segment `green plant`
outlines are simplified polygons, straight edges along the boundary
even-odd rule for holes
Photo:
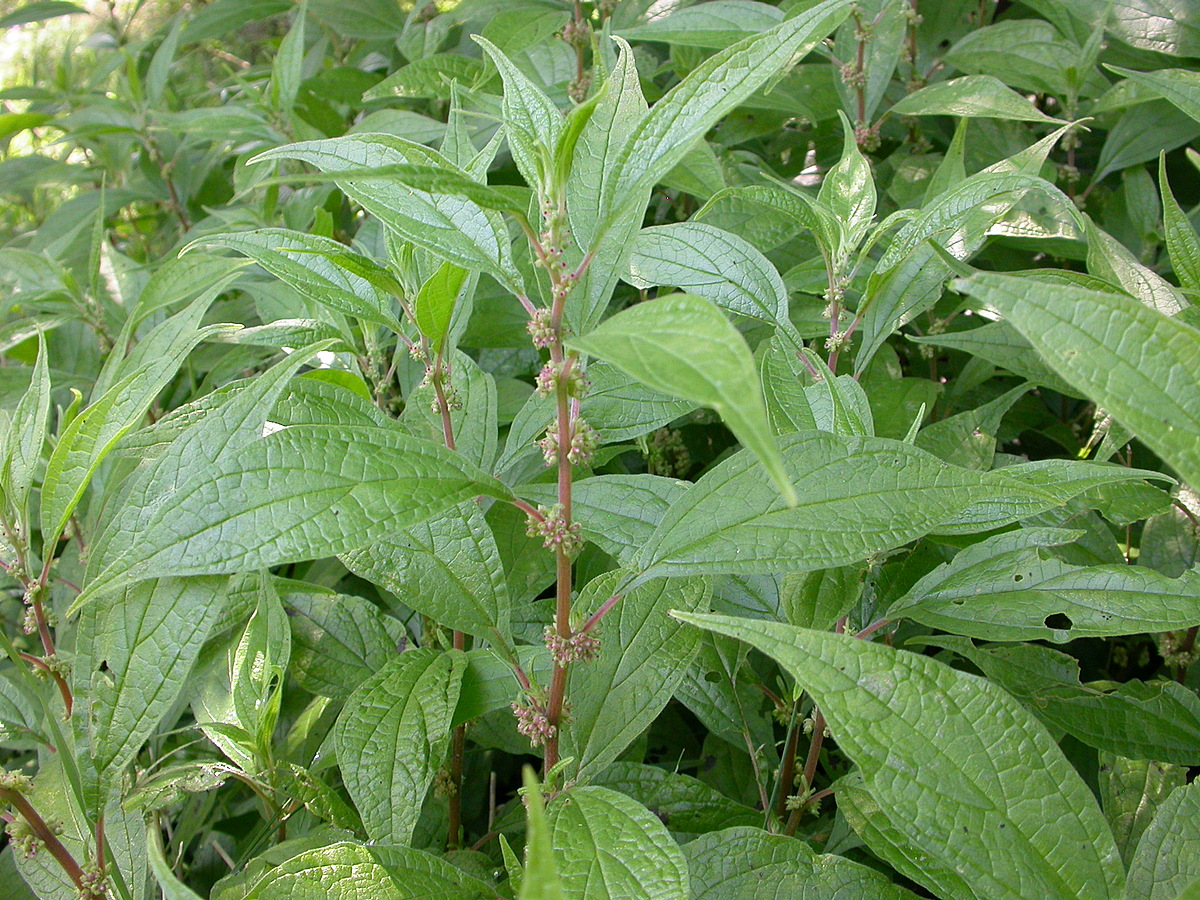
[[[1200,893],[1200,788],[1185,782],[1200,756],[1195,636],[1200,625],[1200,347],[1194,141],[1200,134],[1200,39],[1191,5],[927,0],[714,0],[662,9],[645,0],[394,3],[389,0],[216,0],[195,10],[110,3],[54,68],[11,74],[0,96],[1,281],[8,297],[0,327],[0,562],[3,566],[0,798],[8,811],[0,883],[11,897],[141,897],[748,898],[764,897],[1189,898]],[[0,16],[12,36],[82,12],[71,4],[33,1]]]

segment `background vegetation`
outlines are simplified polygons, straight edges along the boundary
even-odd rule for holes
[[[1200,413],[1200,177],[1200,6],[1190,0],[704,0],[437,0],[215,0],[205,2],[0,2],[0,640],[0,796],[7,825],[0,872],[4,897],[337,898],[1198,898],[1200,890],[1200,673],[1194,665],[1200,616]]]

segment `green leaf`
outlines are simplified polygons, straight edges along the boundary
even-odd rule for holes
[[[39,329],[37,358],[32,371],[28,388],[5,424],[5,432],[0,444],[0,490],[23,519],[37,466],[40,462],[47,434],[51,397],[48,355],[44,333]]]
[[[742,444],[756,454],[770,474],[777,488],[791,506],[797,502],[795,492],[785,473],[767,418],[751,354],[745,340],[720,311],[704,300],[684,293],[639,304],[611,317],[589,335],[568,341],[568,346],[609,361],[650,387],[715,409]]]
[[[846,0],[824,0],[770,30],[736,44],[705,60],[665,95],[634,128],[616,156],[601,202],[598,231],[603,232],[627,205],[640,203],[644,193],[669,172],[709,129],[773,77],[807,53],[848,16],[851,4]]]
[[[919,640],[931,645],[945,647],[970,660],[991,680],[1023,702],[1031,712],[1052,727],[1065,731],[1086,744],[1121,757],[1149,758],[1180,765],[1193,765],[1200,756],[1200,701],[1192,691],[1172,681],[1080,684],[1079,663],[1072,657],[1046,647],[1030,645],[976,647],[968,640],[950,636],[936,636]]]
[[[838,745],[862,770],[867,787],[893,828],[901,828],[908,843],[950,866],[977,895],[998,898],[1117,898],[1124,895],[1124,872],[1113,838],[1088,787],[1040,724],[1005,692],[985,680],[955,670],[932,659],[848,636],[714,615],[679,614],[682,620],[747,642],[776,659],[819,706]]]
[[[1121,287],[1129,294],[1165,315],[1172,316],[1178,313],[1188,302],[1160,275],[1140,263],[1128,249],[1113,237],[1098,227],[1090,217],[1084,217],[1088,244],[1087,263],[1089,273]]]
[[[575,758],[574,777],[579,781],[603,769],[643,732],[670,701],[675,687],[682,679],[698,648],[698,636],[667,616],[670,609],[707,610],[712,586],[706,578],[659,579],[621,592],[622,598],[605,616],[597,628],[601,651],[595,660],[569,668],[567,693],[571,700],[571,715],[562,732],[562,755]],[[584,587],[574,604],[581,616],[590,616],[620,589],[628,574],[619,570],[599,576]]]
[[[653,811],[674,835],[705,835],[721,827],[736,825],[761,825],[764,814],[727,797],[709,785],[694,778],[651,765],[627,762],[615,762],[592,778],[591,783],[617,791]]]
[[[387,898],[397,900],[494,900],[496,892],[483,882],[470,876],[441,858],[409,848],[337,842],[295,855],[267,872],[242,896],[244,900],[365,900],[369,898]]]
[[[726,218],[735,211],[739,224],[745,227],[738,230],[749,241],[765,251],[764,242],[774,246],[795,235],[801,228],[809,230],[817,240],[818,244],[831,259],[846,242],[841,223],[834,211],[823,203],[798,190],[773,184],[728,188],[715,194],[694,216],[694,220],[700,221],[706,218]]]
[[[161,830],[156,825],[146,829],[148,862],[165,900],[202,900],[201,896],[190,889],[177,878],[165,857],[165,852],[163,847]]]
[[[77,607],[118,581],[177,575],[230,573],[339,554],[384,538],[396,529],[414,525],[474,496],[510,497],[508,489],[444,447],[378,426],[292,426],[268,434],[178,483],[148,483],[145,500],[126,514],[137,519],[139,540],[98,571],[76,603]],[[171,504],[162,505],[162,498],[169,493]]]
[[[1142,566],[1071,566],[1044,549],[1070,540],[1077,535],[1057,529],[1027,529],[994,536],[970,547],[917,582],[911,590],[888,610],[889,617],[903,616],[951,632],[987,640],[1050,640],[1061,643],[1079,637],[1098,637],[1186,628],[1200,623],[1200,573],[1189,572],[1174,580]]]
[[[825,175],[818,193],[818,202],[828,209],[841,227],[841,244],[835,248],[834,267],[840,271],[869,229],[876,211],[877,195],[871,167],[859,149],[854,134],[854,129],[845,115],[839,111],[843,130],[843,150],[838,163]]]
[[[672,505],[642,551],[640,566],[650,574],[802,572],[859,562],[924,535],[974,503],[999,494],[986,475],[952,467],[910,445],[886,439],[837,437],[826,433],[788,434],[779,438],[786,469],[802,500],[797,507],[789,510],[748,453],[741,453],[716,465]]]
[[[48,463],[42,489],[40,517],[43,535],[48,539],[57,539],[62,533],[97,469],[121,438],[139,424],[153,400],[175,374],[187,355],[204,338],[221,330],[222,326],[199,327],[199,322],[214,298],[210,291],[180,313],[161,324],[141,341],[127,362],[139,364],[131,371],[71,421],[60,436]],[[145,359],[152,347],[160,349],[161,354]]]
[[[159,106],[168,82],[171,67],[174,62],[180,39],[187,17],[178,13],[173,20],[171,27],[155,51],[145,76],[145,85],[147,104],[151,108]]]
[[[441,652],[423,648],[400,654],[356,691],[339,716],[333,735],[341,775],[371,838],[384,843],[409,843],[422,806],[449,746],[451,716],[456,705],[466,660],[458,651]]]
[[[1099,791],[1103,809],[1112,829],[1123,859],[1128,864],[1143,833],[1150,824],[1161,805],[1174,790],[1186,783],[1187,768],[1149,761],[1126,759],[1101,752],[1099,759]]]
[[[88,11],[75,4],[61,0],[37,0],[24,4],[0,18],[0,29],[6,29],[21,25],[39,22],[63,16],[74,15],[88,15]]]
[[[301,0],[295,12],[291,28],[280,43],[279,49],[273,61],[271,78],[269,86],[269,95],[273,108],[283,116],[285,121],[290,121],[292,111],[303,77],[303,68],[305,51],[307,0]]]
[[[1161,192],[1165,240],[1172,267],[1182,286],[1193,291],[1200,291],[1200,238],[1174,196],[1167,177],[1164,153],[1159,156],[1159,184]]]
[[[620,35],[630,41],[647,41],[710,49],[722,49],[735,42],[762,32],[779,24],[784,16],[780,10],[770,5],[752,0],[711,0],[700,5],[673,9],[666,14],[650,18],[646,23],[621,30]]]
[[[414,315],[422,334],[431,341],[435,353],[442,354],[456,306],[468,274],[466,270],[447,262],[441,265],[420,288],[414,301]]]
[[[72,675],[76,694],[89,699],[77,724],[86,752],[83,769],[96,775],[87,800],[94,813],[105,805],[109,792],[179,699],[201,649],[226,608],[225,578],[167,578],[130,585],[83,610],[76,636]]]
[[[970,118],[988,118],[1061,124],[1059,120],[1053,119],[1036,108],[1030,100],[1008,87],[999,79],[990,75],[970,75],[927,86],[907,96],[892,106],[891,112],[896,115],[943,115]]]
[[[328,173],[349,172],[338,184],[347,194],[384,223],[397,236],[468,269],[481,269],[495,275],[502,284],[519,289],[521,280],[512,259],[510,239],[500,215],[462,197],[420,190],[386,176],[371,177],[363,171],[394,165],[430,166],[455,176],[470,177],[433,150],[402,138],[380,134],[357,134],[339,138],[290,144],[258,155],[251,162],[295,158]]]
[[[396,595],[403,604],[433,619],[443,626],[491,641],[510,642],[510,601],[505,575],[494,537],[477,503],[469,500],[421,524],[393,532],[384,539],[342,555],[341,559],[350,570]]]
[[[1200,73],[1192,70],[1179,68],[1168,68],[1150,72],[1138,72],[1116,66],[1106,65],[1108,69],[1149,88],[1173,104],[1196,121],[1200,121]]]
[[[563,128],[563,116],[545,93],[517,68],[499,48],[479,34],[472,37],[483,48],[501,75],[504,86],[502,114],[507,138],[513,158],[526,182],[537,189],[539,196],[548,196],[551,160],[550,153],[556,145]]]
[[[447,95],[451,82],[456,82],[469,87],[486,79],[486,65],[483,60],[458,54],[442,53],[415,60],[397,69],[363,95],[364,102],[395,97],[441,99]]]
[[[1200,881],[1200,784],[1193,783],[1175,789],[1161,806],[1150,825],[1143,834],[1129,864],[1127,900],[1176,900],[1187,889]]]
[[[637,898],[641,900],[690,900],[687,864],[683,855],[664,825],[653,813],[626,796],[601,787],[578,787],[560,795],[548,805],[553,844],[564,895],[575,900],[610,900],[617,897]]]
[[[553,850],[551,831],[547,819],[540,787],[532,768],[526,764],[523,768],[523,780],[526,793],[527,828],[525,869],[520,881],[517,900],[565,900]]]
[[[906,889],[893,885],[886,876],[866,866],[841,856],[814,853],[807,843],[797,838],[767,833],[759,828],[741,826],[708,833],[683,846],[691,878],[693,900],[724,900],[735,897],[741,900],[773,900],[784,897],[839,897],[879,900],[904,900],[916,897]]]
[[[356,255],[343,245],[328,238],[283,229],[269,228],[256,231],[205,236],[189,246],[212,246],[229,248],[247,256],[310,300],[321,306],[397,331],[402,330],[391,310],[390,298],[379,296],[375,277],[367,278],[362,275],[375,275],[374,269],[386,275],[386,271],[368,259]]]
[[[629,260],[630,282],[636,287],[671,286],[712,301],[722,309],[764,321],[772,325],[789,328],[787,291],[776,269],[759,251],[736,235],[703,223],[683,222],[644,229],[637,234],[632,244]]]
[[[1048,287],[1005,276],[981,273],[959,283],[965,293],[998,309],[1034,346],[1055,371],[1135,433],[1190,483],[1200,483],[1200,332],[1129,297],[1065,286]]]

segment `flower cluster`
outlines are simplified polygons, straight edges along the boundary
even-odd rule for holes
[[[567,521],[562,504],[556,504],[551,508],[539,506],[540,520],[530,515],[527,530],[527,536],[543,538],[543,545],[548,549],[556,551],[561,550],[568,556],[573,556],[581,550],[584,543],[579,523]]]
[[[558,391],[560,385],[565,378],[567,395],[571,397],[580,397],[585,392],[587,385],[587,380],[583,372],[573,364],[573,360],[569,359],[562,363],[547,362],[535,378],[535,390],[539,396],[546,397],[553,395]]]
[[[526,330],[530,334],[534,347],[541,349],[549,347],[553,343],[555,335],[551,320],[551,310],[543,308],[537,310],[526,325]]]
[[[517,731],[529,739],[531,746],[536,747],[542,746],[556,734],[556,727],[550,723],[543,706],[530,698],[530,702],[513,701],[511,707],[517,719]]]
[[[583,466],[590,463],[599,444],[598,433],[582,418],[576,418],[572,427],[572,432],[567,451],[567,459],[572,465]],[[542,452],[546,465],[551,466],[557,462],[560,445],[557,424],[551,424],[544,435],[537,443]]]
[[[569,637],[564,637],[558,634],[553,625],[547,625],[544,634],[544,641],[556,666],[564,667],[574,662],[590,661],[598,656],[600,648],[600,640],[594,631],[573,631]]]

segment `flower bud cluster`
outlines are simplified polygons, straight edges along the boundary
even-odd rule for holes
[[[552,624],[545,628],[544,641],[556,666],[564,667],[572,663],[590,661],[598,656],[600,648],[600,640],[594,631],[575,631],[568,637],[560,636]]]
[[[517,730],[529,740],[532,747],[544,746],[555,735],[557,730],[549,721],[542,703],[532,697],[527,697],[528,702],[513,701],[511,707],[517,720]]]
[[[854,134],[857,145],[864,151],[871,152],[878,149],[880,145],[880,138],[878,125],[869,125],[864,122],[860,121],[855,126]]]
[[[539,506],[538,510],[542,518],[529,517],[527,535],[531,537],[542,537],[544,548],[555,551],[562,551],[568,556],[575,556],[583,547],[582,529],[578,522],[568,522],[562,504],[556,504],[550,508]]]
[[[541,349],[550,347],[554,341],[555,335],[551,318],[551,310],[542,308],[537,310],[526,325],[526,330],[530,334],[534,347]]]
[[[581,397],[585,391],[588,384],[585,374],[575,365],[573,360],[569,359],[561,363],[551,361],[546,364],[536,377],[535,382],[535,390],[539,396],[548,397],[556,394],[564,378],[564,369],[567,395],[574,398]]]
[[[83,872],[80,878],[79,893],[80,900],[102,900],[109,896],[108,889],[108,879],[104,872],[97,863],[91,863],[83,867]]]
[[[583,466],[590,463],[599,444],[597,432],[582,418],[577,417],[574,422],[566,458],[572,465]],[[545,436],[536,442],[542,452],[546,465],[551,466],[556,464],[558,457],[560,444],[557,425],[553,424],[548,427]]]
[[[570,20],[564,27],[561,33],[562,39],[569,45],[577,49],[586,49],[590,44],[592,34],[590,23],[586,20]]]

